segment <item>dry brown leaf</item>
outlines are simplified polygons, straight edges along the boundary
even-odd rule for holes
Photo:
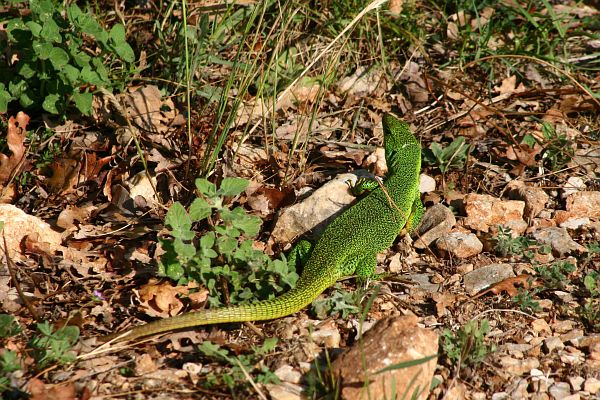
[[[535,281],[530,284],[529,280],[533,277],[528,274],[522,274],[515,277],[508,278],[494,284],[488,288],[471,298],[475,299],[489,293],[496,294],[500,294],[505,291],[509,296],[515,296],[518,292],[518,288],[521,287],[527,289],[536,285]]]
[[[58,385],[47,385],[41,380],[33,377],[27,384],[28,390],[31,394],[30,400],[78,400],[75,387],[73,383],[62,384]]]
[[[135,92],[123,95],[127,108],[128,115],[137,126],[148,132],[165,133],[169,128],[170,122],[176,117],[176,110],[174,104],[170,98],[163,101],[161,93],[157,86],[149,85],[137,89]],[[163,105],[166,110],[168,111],[163,111]]]
[[[185,286],[173,286],[168,282],[162,282],[152,279],[145,285],[140,288],[138,292],[142,307],[145,313],[151,316],[166,318],[177,314],[183,307],[183,302],[179,299],[179,295],[187,295],[190,288]]]
[[[518,161],[520,163],[514,167],[510,172],[517,176],[521,176],[527,166],[533,167],[537,165],[535,157],[543,151],[543,147],[539,146],[536,142],[536,145],[532,148],[527,145],[523,144],[518,146],[509,146],[506,151],[506,157],[510,160]]]
[[[67,194],[73,191],[79,182],[80,163],[76,160],[69,158],[61,158],[51,163],[49,168],[52,172],[52,176],[46,180],[46,186],[51,193],[58,194]]]
[[[391,14],[397,15],[401,13],[405,0],[390,0],[388,3],[388,9]]]
[[[80,224],[88,221],[94,211],[99,208],[91,203],[87,203],[80,207],[73,205],[68,205],[62,210],[57,219],[56,225],[62,228],[67,230],[73,228],[75,223]]]
[[[433,293],[432,298],[436,305],[436,313],[438,317],[443,317],[446,313],[447,309],[456,304],[456,295],[449,293]]]
[[[494,89],[497,93],[502,94],[517,93],[524,92],[526,89],[522,82],[517,87],[516,82],[517,78],[515,74],[503,80],[500,86],[495,86]]]
[[[9,182],[10,178],[17,174],[22,167],[23,167],[26,150],[24,146],[24,142],[26,133],[26,128],[30,120],[29,116],[23,112],[19,112],[16,117],[10,117],[8,123],[7,135],[6,136],[7,145],[12,154],[10,156],[0,153],[0,185],[5,185]]]

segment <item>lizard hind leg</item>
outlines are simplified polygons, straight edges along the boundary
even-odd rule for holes
[[[307,262],[311,254],[314,247],[313,243],[307,240],[303,239],[298,242],[289,252],[287,256],[287,261],[289,268],[297,269],[304,266]]]
[[[368,253],[367,254],[354,256],[345,263],[344,275],[348,276],[354,274],[356,274],[359,285],[365,286],[368,280],[377,280],[380,276],[375,273],[377,262],[376,255]]]
[[[417,196],[413,203],[412,207],[411,212],[407,220],[405,225],[406,231],[410,234],[414,233],[420,222],[424,214],[424,207],[419,196]]]

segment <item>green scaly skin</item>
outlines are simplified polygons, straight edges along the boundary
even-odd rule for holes
[[[325,290],[341,278],[355,274],[363,280],[375,275],[376,255],[389,247],[405,226],[409,231],[417,226],[423,212],[419,194],[419,177],[421,165],[421,153],[420,144],[411,132],[407,124],[386,113],[383,118],[385,154],[389,173],[383,182],[384,190],[380,187],[376,188],[333,221],[326,229],[314,247],[295,288],[276,298],[251,304],[198,311],[159,320],[103,338],[107,340],[126,341],[179,329],[212,324],[276,319],[296,312],[308,305]]]

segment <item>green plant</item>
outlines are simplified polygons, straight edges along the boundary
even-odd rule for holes
[[[600,271],[591,271],[585,275],[583,282],[586,288],[589,292],[592,297],[600,297]]]
[[[298,276],[293,267],[283,260],[272,260],[260,250],[255,248],[252,238],[259,232],[261,221],[259,217],[248,215],[241,206],[233,209],[223,204],[225,198],[240,195],[248,185],[248,181],[237,178],[224,178],[218,190],[214,184],[205,179],[200,178],[195,181],[200,196],[193,201],[188,212],[178,201],[172,205],[166,215],[165,222],[170,229],[170,237],[159,239],[165,252],[159,265],[159,273],[182,284],[190,280],[194,280],[203,284],[209,291],[209,302],[211,306],[220,306],[227,300],[232,304],[253,299],[262,299],[274,297],[278,293],[288,290],[294,286]],[[192,226],[206,221],[208,231],[198,238]]]
[[[261,359],[269,353],[274,351],[277,344],[277,338],[267,338],[260,347],[252,346],[252,350],[249,354],[245,354],[234,356],[229,354],[229,351],[209,341],[204,341],[198,348],[204,355],[214,358],[225,364],[228,369],[226,373],[223,370],[218,373],[210,372],[206,377],[206,384],[210,387],[225,384],[232,392],[239,385],[243,383],[247,383],[246,375],[251,373],[255,382],[263,384],[274,383],[279,383],[279,379],[267,366],[262,363]]]
[[[42,369],[54,363],[65,364],[75,360],[75,355],[71,350],[77,341],[79,336],[79,329],[74,326],[66,326],[53,332],[53,326],[46,321],[37,324],[37,331],[28,344],[31,346],[32,351],[26,355],[22,355],[17,352],[0,348],[0,394],[14,389],[10,377],[10,373],[20,370],[26,356],[32,356],[36,362],[35,366],[37,370]],[[14,336],[21,332],[20,328],[17,324],[13,316],[5,314],[0,314],[0,338],[6,338]]]
[[[126,66],[134,61],[135,57],[132,49],[127,42],[123,25],[117,23],[108,31],[102,28],[95,18],[84,12],[74,2],[67,6],[62,3],[55,4],[52,0],[29,0],[29,12],[7,21],[5,31],[8,40],[0,40],[0,54],[7,56],[0,69],[0,113],[7,111],[8,103],[17,99],[22,107],[41,108],[52,114],[64,114],[71,103],[83,114],[91,114],[93,93],[96,89],[112,87],[115,80],[110,77],[106,64],[111,64],[111,71],[117,70],[117,61]]]
[[[427,164],[438,167],[443,174],[452,168],[460,169],[463,168],[471,148],[469,145],[465,144],[465,137],[457,137],[448,146],[444,147],[437,143],[432,142],[428,149],[423,149],[423,159]]]
[[[498,232],[496,240],[495,250],[499,255],[503,256],[512,255],[516,254],[523,253],[532,245],[536,244],[536,241],[526,238],[528,237],[520,236],[513,238],[512,235],[512,231],[509,227],[498,226]]]
[[[0,314],[0,338],[6,338],[14,336],[21,332],[21,329],[16,322],[14,316],[6,314]]]
[[[315,314],[318,319],[326,319],[328,315],[339,314],[344,319],[348,317],[348,315],[357,314],[360,310],[360,301],[363,294],[363,290],[349,291],[343,290],[340,284],[336,284],[334,287],[335,289],[330,296],[316,299],[311,305],[311,311]]]
[[[567,276],[568,275],[576,270],[576,266],[567,261],[558,261],[549,266],[534,266],[534,269],[542,281],[543,286],[548,289],[560,289],[570,282]]]
[[[579,308],[579,313],[588,326],[594,331],[600,331],[600,271],[589,271],[584,278],[583,282],[585,287],[589,293],[589,297],[585,299],[585,303]]]
[[[522,142],[533,148],[536,144],[543,147],[542,155],[542,159],[552,171],[560,169],[567,165],[571,161],[574,156],[575,149],[571,140],[564,134],[559,134],[549,122],[545,121],[541,121],[542,129],[543,139],[529,134],[524,137]]]
[[[554,59],[559,55],[567,58],[567,47],[568,37],[577,35],[576,30],[568,30],[574,17],[567,14],[557,15],[551,3],[545,0],[534,0],[527,3],[511,4],[503,4],[490,0],[474,2],[467,0],[465,1],[444,1],[438,4],[448,15],[462,13],[459,20],[448,18],[450,26],[444,27],[446,31],[454,33],[446,45],[458,51],[460,62],[477,59],[496,54],[529,54],[548,59]],[[582,19],[582,25],[588,25],[589,21]]]
[[[513,302],[519,305],[520,309],[525,312],[532,313],[542,310],[538,302],[534,300],[534,296],[539,292],[535,289],[531,291],[523,288],[518,288],[517,294],[511,298]]]
[[[495,351],[495,345],[485,345],[485,336],[490,330],[488,319],[483,319],[480,325],[477,321],[472,320],[462,327],[455,333],[446,328],[442,334],[442,348],[447,357],[453,362],[462,366],[469,365],[475,365],[482,361],[487,355]]]
[[[19,357],[18,353],[7,349],[0,349],[0,394],[12,389],[9,374],[21,369],[21,357]],[[15,320],[14,316],[6,314],[0,314],[0,338],[8,338],[17,335],[21,330]]]
[[[75,326],[65,326],[54,331],[52,325],[46,321],[37,324],[37,335],[31,339],[30,344],[33,350],[32,354],[37,363],[40,368],[44,368],[53,363],[65,364],[75,360],[75,356],[71,349],[76,343],[79,337],[79,329]]]

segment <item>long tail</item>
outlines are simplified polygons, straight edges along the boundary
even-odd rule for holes
[[[279,297],[254,303],[191,312],[160,320],[136,327],[124,332],[120,332],[103,337],[102,341],[116,340],[114,342],[129,341],[164,332],[197,326],[224,323],[253,321],[274,319],[289,315],[302,309],[309,304],[328,287],[333,284],[329,279],[324,280],[312,279],[308,283],[300,279],[296,287]]]

